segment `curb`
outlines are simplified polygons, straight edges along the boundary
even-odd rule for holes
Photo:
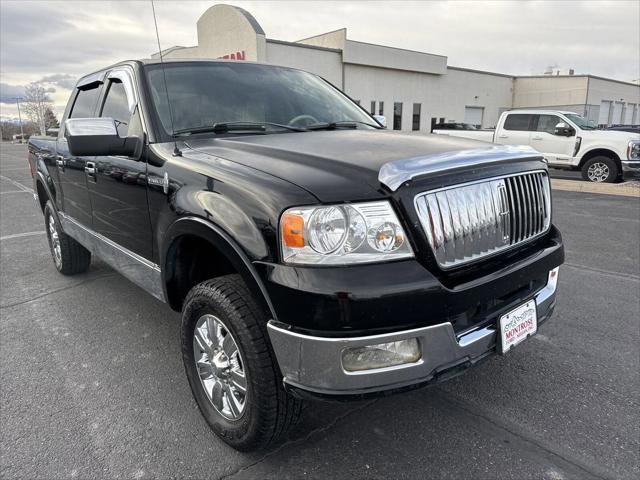
[[[589,193],[613,195],[633,197],[640,198],[640,184],[634,182],[632,183],[627,182],[622,184],[596,183],[580,181],[556,179],[551,178],[551,183],[552,189],[565,191],[569,191]]]

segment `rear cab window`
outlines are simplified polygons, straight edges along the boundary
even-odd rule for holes
[[[520,131],[529,131],[533,130],[532,125],[535,115],[531,114],[517,114],[508,114],[503,127],[505,130]]]

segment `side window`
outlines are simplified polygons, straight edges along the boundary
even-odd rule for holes
[[[508,114],[504,124],[504,130],[526,131],[530,131],[530,123],[533,115],[529,114]]]
[[[554,134],[555,130],[555,126],[559,123],[564,122],[560,118],[554,115],[539,115],[536,131],[541,132],[545,132],[550,134]]]
[[[105,101],[102,108],[101,117],[110,117],[116,120],[118,135],[121,137],[126,137],[128,132],[131,114],[128,103],[125,88],[121,81],[117,79],[112,79],[110,81]]]
[[[96,85],[91,88],[79,90],[78,91],[74,104],[68,118],[90,118],[94,116],[94,109],[98,98],[99,90],[100,92],[99,85]]]

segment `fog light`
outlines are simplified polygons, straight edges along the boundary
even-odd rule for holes
[[[417,362],[421,356],[420,346],[417,338],[413,338],[392,342],[373,345],[349,348],[345,349],[342,354],[342,358],[343,368],[347,371],[358,371],[375,369],[388,367]]]

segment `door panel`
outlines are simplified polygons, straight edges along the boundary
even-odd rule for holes
[[[530,130],[533,119],[533,115],[529,114],[517,114],[508,114],[501,129],[496,134],[495,143],[507,145],[530,145]]]
[[[61,189],[63,193],[63,211],[68,215],[86,227],[92,228],[92,221],[91,204],[88,190],[85,169],[87,161],[93,160],[93,157],[76,157],[71,155],[68,148],[67,139],[58,137],[56,149],[57,151],[56,159],[57,171]]]
[[[544,155],[547,160],[550,164],[568,164],[573,155],[576,140],[576,136],[569,137],[554,135],[555,126],[559,123],[566,123],[563,119],[555,115],[537,115],[537,123],[535,131],[531,133],[531,146]]]
[[[146,176],[147,165],[142,155],[142,160],[121,156],[97,156],[95,160],[95,176],[88,180],[89,189],[93,211],[93,220],[94,230],[121,246],[145,258],[152,258],[152,238],[147,199]],[[106,80],[105,95],[101,103],[100,116],[114,118],[118,126],[118,133],[121,137],[132,136],[143,137],[143,131],[134,95],[131,77],[127,70],[117,70],[109,73]]]

